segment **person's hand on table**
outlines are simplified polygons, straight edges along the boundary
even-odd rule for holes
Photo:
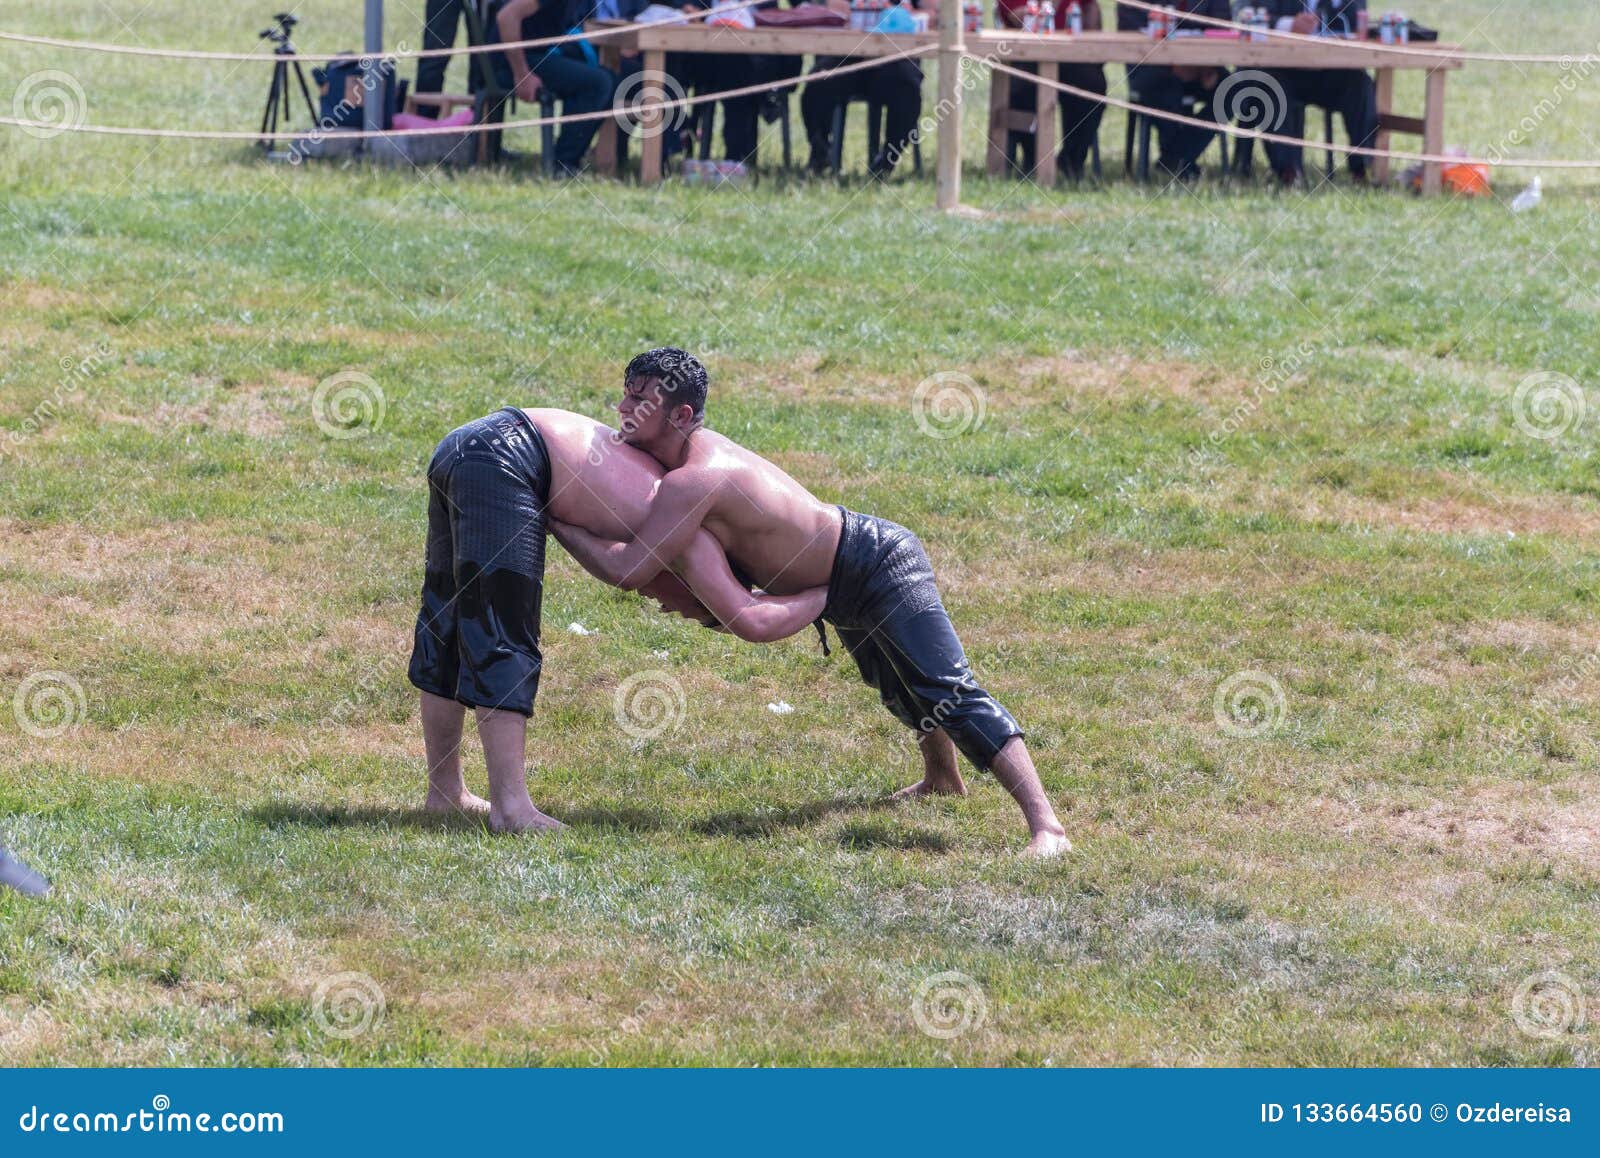
[[[1316,16],[1309,12],[1302,12],[1293,19],[1290,30],[1294,34],[1305,36],[1313,35],[1318,29],[1319,22]]]
[[[543,85],[538,75],[532,72],[528,72],[516,84],[514,92],[518,99],[532,103],[537,101]]]

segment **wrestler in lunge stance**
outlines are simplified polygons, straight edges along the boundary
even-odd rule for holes
[[[547,526],[552,519],[615,539],[640,531],[663,470],[650,456],[627,445],[609,427],[567,410],[506,408],[453,431],[439,444],[427,469],[430,495],[424,584],[408,678],[421,692],[421,713],[429,771],[428,810],[487,814],[491,829],[510,832],[565,827],[535,807],[527,790],[525,768],[526,730],[541,676],[540,619]],[[789,587],[783,597],[755,597],[735,577],[721,548],[709,533],[678,535],[668,568],[633,586],[673,610],[757,643],[781,639],[804,628],[821,613],[827,590]],[[466,789],[460,755],[466,706],[474,708],[487,766],[491,798],[486,802]]]
[[[666,347],[639,355],[628,365],[620,407],[622,438],[647,452],[667,470],[643,525],[626,540],[554,519],[551,532],[589,572],[621,588],[642,590],[706,530],[714,536],[735,568],[769,594],[802,593],[826,584],[827,600],[821,617],[834,626],[864,678],[898,719],[918,732],[925,771],[921,780],[896,794],[897,800],[927,794],[966,794],[954,756],[957,748],[978,768],[990,770],[1019,804],[1032,834],[1027,853],[1049,857],[1072,847],[1040,783],[1019,724],[972,676],[966,657],[939,595],[926,551],[914,533],[894,523],[822,503],[776,465],[703,426],[708,379],[701,362],[681,350]]]

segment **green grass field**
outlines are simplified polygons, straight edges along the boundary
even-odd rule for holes
[[[1528,174],[1501,175],[1498,200],[1451,202],[1334,187],[1290,197],[1208,181],[1196,191],[1041,190],[977,177],[978,133],[968,133],[970,217],[935,216],[930,182],[767,180],[744,192],[261,163],[245,148],[30,137],[6,128],[0,152],[0,839],[55,880],[47,901],[0,895],[0,1061],[12,1064],[1592,1064],[1600,996],[1600,743],[1600,495],[1596,191],[1589,177],[1551,178],[1538,211],[1516,217],[1503,204]],[[425,459],[445,430],[507,402],[607,413],[629,355],[662,342],[700,351],[712,369],[711,424],[779,462],[824,498],[898,519],[922,533],[977,671],[1022,720],[1077,851],[1047,866],[1016,859],[1025,832],[1008,797],[979,775],[970,798],[882,810],[873,801],[914,778],[914,748],[837,651],[825,661],[809,635],[762,649],[658,617],[553,552],[545,599],[547,667],[530,749],[533,799],[573,827],[553,839],[509,839],[419,816],[425,775],[414,693],[403,676],[421,574]],[[72,69],[97,123],[248,128],[266,78],[254,69],[92,58],[0,43],[0,103],[38,69]],[[248,48],[269,7],[69,0],[10,15],[6,28],[153,45]],[[1416,0],[1413,14],[1476,48],[1593,50],[1600,33],[1592,4]],[[1449,142],[1486,149],[1555,91],[1562,69],[1476,65],[1452,80]],[[679,726],[642,742],[618,728],[615,690],[640,671],[664,672],[684,693]],[[1544,117],[1523,155],[1595,158],[1596,82],[1587,79]],[[912,397],[933,374],[964,374],[984,413],[956,438],[923,434]],[[307,50],[357,44],[359,4],[300,4]],[[382,408],[317,421],[317,385],[344,371],[369,376]],[[949,1033],[918,1027],[918,993],[953,984],[958,1000]],[[1108,168],[1120,171],[1121,119],[1104,126]]]

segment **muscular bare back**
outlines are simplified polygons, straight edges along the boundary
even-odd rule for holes
[[[556,409],[525,408],[524,412],[540,432],[551,461],[550,513],[557,519],[612,538],[630,538],[642,526],[662,475],[661,466],[647,454],[619,441],[613,428],[574,412]]]
[[[841,529],[839,508],[823,503],[776,465],[719,434],[702,428],[689,437],[687,458],[674,474],[687,471],[710,497],[702,525],[721,543],[727,555],[763,589],[780,595],[828,584]]]

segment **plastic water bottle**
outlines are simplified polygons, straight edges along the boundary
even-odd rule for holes
[[[1398,42],[1403,45],[1409,44],[1409,18],[1402,12],[1396,13],[1396,32]]]
[[[1036,30],[1039,34],[1053,34],[1055,30],[1055,8],[1052,0],[1043,0],[1040,4]]]
[[[1077,36],[1083,33],[1083,21],[1081,4],[1076,0],[1071,0],[1067,8],[1067,28],[1070,35]]]
[[[1027,0],[1024,10],[1022,30],[1027,33],[1034,33],[1038,31],[1039,8],[1037,0]]]
[[[1172,6],[1168,5],[1165,10],[1164,25],[1164,37],[1169,38],[1173,37],[1177,32],[1179,17],[1178,11]]]
[[[1385,12],[1382,16],[1380,26],[1380,42],[1385,45],[1393,45],[1395,41],[1395,18],[1393,12]]]
[[[964,8],[965,20],[965,32],[970,33],[976,33],[982,30],[982,7],[978,0],[968,0]]]
[[[1539,205],[1542,199],[1542,179],[1541,175],[1535,175],[1529,185],[1512,200],[1510,207],[1514,213],[1521,213],[1529,211]]]

